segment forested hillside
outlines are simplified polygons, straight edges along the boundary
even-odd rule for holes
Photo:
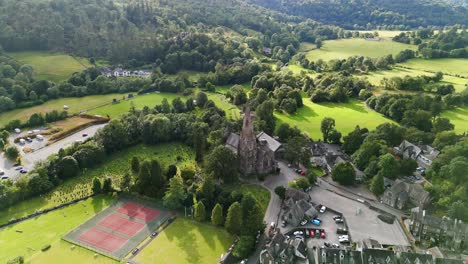
[[[247,42],[254,49],[258,50],[263,47],[286,47],[291,44],[297,48],[300,41],[314,42],[316,38],[329,39],[337,38],[338,28],[326,26],[310,21],[300,23],[298,18],[277,13],[257,6],[253,7],[244,2],[235,0],[229,2],[192,0],[162,1],[139,0],[129,1],[122,5],[110,0],[63,0],[41,1],[28,0],[24,1],[2,0],[0,6],[0,44],[6,51],[45,50],[63,51],[85,57],[102,57],[114,62],[138,61],[140,63],[153,63],[157,60],[164,62],[167,55],[179,51],[196,50],[203,55],[203,51],[195,44],[180,43],[181,39],[187,36],[186,32],[203,34],[224,33],[224,29],[228,28],[244,37],[252,37]],[[226,52],[205,59],[209,61],[220,56],[230,57]],[[217,42],[229,50],[232,45]],[[203,42],[204,45],[209,41],[205,35]],[[17,10],[21,10],[21,16],[17,16]]]
[[[455,6],[439,1],[427,1],[417,0],[413,1],[399,0],[390,1],[386,0],[358,0],[354,1],[340,0],[303,0],[299,1],[285,0],[249,0],[253,3],[279,11],[294,15],[302,16],[326,23],[338,25],[348,29],[371,29],[378,26],[384,29],[405,29],[430,26],[436,26],[440,27],[457,24],[468,25],[467,7],[459,6]]]

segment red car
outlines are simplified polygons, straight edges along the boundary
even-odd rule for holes
[[[301,172],[300,173],[301,176],[305,176],[305,172],[303,171]]]
[[[322,231],[320,237],[323,239],[327,238],[326,237],[325,231]]]
[[[313,238],[315,237],[315,233],[313,229],[311,229],[310,232],[310,237]]]

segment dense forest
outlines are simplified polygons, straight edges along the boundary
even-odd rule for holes
[[[424,1],[420,0],[414,1],[397,0],[393,1],[381,0],[364,0],[350,1],[336,0],[332,1],[322,0],[305,0],[299,1],[277,0],[250,0],[250,2],[279,11],[304,17],[313,19],[320,22],[338,25],[347,29],[372,29],[376,28],[387,29],[406,29],[431,26],[442,27],[455,24],[468,25],[467,11],[466,7],[460,6],[453,6],[447,3],[442,3],[439,1]]]

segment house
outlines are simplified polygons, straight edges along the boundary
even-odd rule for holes
[[[266,47],[262,49],[262,52],[266,55],[272,55],[272,49],[267,47]]]
[[[376,240],[369,238],[358,242],[356,246],[356,249],[361,251],[365,249],[383,249],[383,246]]]
[[[301,260],[306,260],[308,257],[307,247],[302,239],[297,238],[293,239],[290,238],[277,231],[271,240],[260,253],[260,264],[275,264],[279,263],[290,264],[296,263]]]
[[[439,155],[440,151],[437,150],[428,145],[421,145],[417,146],[409,141],[404,140],[399,146],[394,148],[395,153],[405,158],[413,159],[413,160],[417,161],[418,165],[425,168],[429,167],[434,159]]]
[[[363,249],[362,254],[362,256],[363,264],[397,264],[397,259],[393,251],[386,250],[380,249]]]
[[[278,167],[276,160],[276,153],[282,145],[279,142],[262,131],[257,135],[254,134],[253,123],[254,114],[250,112],[250,108],[247,106],[244,113],[242,130],[240,134],[231,133],[228,138],[225,145],[227,147],[239,156],[240,171],[245,175],[258,174],[265,174],[275,172]]]
[[[440,258],[436,258],[435,263],[436,264],[463,264],[465,263],[461,260],[454,259]]]
[[[416,206],[424,208],[429,204],[430,200],[430,195],[421,185],[417,184],[408,183],[400,180],[396,180],[394,184],[389,188],[386,189],[382,198],[382,202],[388,205],[401,210],[406,207],[410,205]]]
[[[293,199],[290,199],[285,202],[287,209],[284,214],[282,219],[292,226],[299,226],[301,221],[305,219],[310,221],[318,216],[318,212],[311,203],[305,200],[300,200],[294,203]]]
[[[399,261],[400,259],[400,264],[433,264],[433,259],[431,255],[427,254],[421,254],[409,252],[403,252],[400,254]]]
[[[434,240],[438,241],[440,246],[457,249],[463,249],[467,248],[468,232],[468,225],[460,220],[445,217],[441,218],[427,214],[422,208],[416,207],[411,210],[409,229],[413,236],[417,241]]]
[[[362,262],[361,251],[348,250],[332,248],[320,248],[318,254],[318,260],[317,264],[361,264]]]
[[[303,191],[292,188],[287,188],[285,194],[285,200],[287,201],[291,199],[292,199],[294,203],[295,203],[300,200],[310,201],[311,199],[310,195]]]

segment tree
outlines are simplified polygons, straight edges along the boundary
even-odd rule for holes
[[[400,174],[405,176],[412,175],[416,169],[417,167],[417,163],[415,160],[411,159],[404,159],[400,160],[399,169],[400,167]]]
[[[140,166],[139,158],[137,156],[133,156],[131,160],[131,169],[133,173],[138,173]]]
[[[163,198],[163,205],[166,207],[173,209],[178,209],[182,207],[182,202],[187,198],[187,194],[185,189],[184,186],[182,177],[180,175],[176,175],[169,180],[169,188],[167,189]]]
[[[297,108],[297,102],[293,99],[289,98],[285,98],[287,99],[282,100],[280,107],[281,109],[285,110],[288,114],[292,114],[296,112]]]
[[[243,259],[249,257],[253,252],[255,248],[255,237],[251,235],[244,235],[240,237],[239,241],[235,247],[233,251],[233,255],[239,259]]]
[[[100,194],[102,192],[101,181],[97,178],[95,177],[93,180],[93,186],[92,188],[93,194]]]
[[[180,97],[176,97],[172,102],[172,106],[177,113],[181,113],[185,112],[186,106],[182,101]]]
[[[284,200],[285,199],[286,189],[284,186],[277,186],[274,190],[274,192],[282,199],[280,200]]]
[[[201,222],[205,221],[206,217],[206,209],[204,203],[201,201],[200,201],[195,205],[195,209],[194,216],[195,220]]]
[[[335,144],[340,144],[341,142],[341,136],[342,136],[340,132],[339,133],[336,129],[332,129],[332,130],[329,135],[328,138],[330,143]]]
[[[310,183],[307,178],[304,178],[302,177],[288,183],[289,187],[300,190],[304,191],[308,188],[310,187]]]
[[[342,185],[350,185],[354,184],[356,178],[356,174],[353,165],[349,162],[343,162],[334,166],[332,170],[332,179]]]
[[[437,133],[435,138],[433,144],[434,147],[440,150],[449,145],[454,145],[458,141],[459,137],[455,132],[451,131],[443,131],[439,133]]]
[[[433,124],[432,132],[437,133],[439,133],[443,131],[449,131],[454,129],[454,125],[451,123],[449,119],[445,118],[436,118]]]
[[[317,176],[313,170],[308,170],[307,173],[307,178],[310,184],[311,185],[315,184],[317,179]]]
[[[173,177],[177,174],[177,166],[173,164],[169,165],[166,175],[167,180],[168,179],[171,179]]]
[[[254,197],[250,193],[243,196],[241,203],[242,213],[243,219],[241,233],[247,235],[251,235],[256,234],[256,232],[262,229],[263,223],[263,213]]]
[[[129,191],[131,187],[132,180],[132,176],[131,175],[128,171],[124,173],[120,186],[120,189],[123,191]]]
[[[297,136],[287,141],[285,148],[284,158],[288,161],[292,163],[299,163],[305,166],[308,166],[310,162],[311,154],[310,150],[308,147],[308,142],[304,137],[300,136]]]
[[[222,207],[218,202],[213,209],[211,217],[211,221],[213,225],[222,226],[224,222],[223,216]]]
[[[113,191],[112,182],[112,178],[108,177],[104,180],[104,182],[102,188],[103,193],[109,193]]]
[[[257,120],[255,121],[257,124],[258,130],[262,130],[269,134],[273,134],[275,126],[276,119],[273,114],[275,106],[274,102],[271,100],[267,100],[257,106],[256,111]]]
[[[399,174],[399,165],[397,161],[392,154],[388,153],[379,158],[378,164],[379,170],[379,174],[383,176],[384,177],[392,179],[396,179]]]
[[[138,188],[139,193],[148,196],[153,197],[157,197],[162,193],[165,182],[165,178],[162,172],[159,162],[156,160],[144,160],[140,165],[140,169],[137,177],[136,184]]]
[[[452,219],[456,219],[461,220],[465,222],[468,221],[468,207],[463,201],[459,200],[454,202],[450,205],[448,212],[449,215]]]
[[[127,134],[123,125],[119,120],[113,119],[95,135],[98,143],[100,143],[108,154],[124,148],[128,145],[128,141]]]
[[[203,108],[208,100],[208,98],[206,94],[202,92],[198,92],[200,93],[197,93],[196,98],[196,102],[197,106],[198,106],[202,108]]]
[[[212,152],[206,156],[205,161],[205,169],[208,174],[212,174],[216,179],[221,179],[226,182],[230,182],[234,181],[237,177],[238,173],[238,163],[237,156],[229,149],[221,145],[214,148]]]
[[[285,123],[281,123],[277,128],[275,134],[279,137],[282,142],[286,142],[288,140],[293,137],[300,136],[301,134],[300,130],[297,127],[291,128],[289,124]]]
[[[376,174],[378,175],[374,176],[371,182],[370,189],[375,195],[379,196],[383,194],[385,189],[384,188],[384,179],[382,175],[380,174]]]
[[[65,156],[60,160],[58,164],[57,169],[58,176],[62,179],[66,179],[71,178],[77,175],[79,171],[79,168],[78,163],[74,157],[70,156]]]
[[[319,38],[317,38],[315,42],[317,49],[320,49],[321,48],[323,44],[321,39]]]
[[[232,234],[240,234],[242,227],[242,219],[243,219],[241,206],[239,202],[235,202],[229,207],[228,212],[226,218],[225,226],[228,232]]]
[[[335,126],[335,121],[333,118],[325,117],[321,122],[321,130],[323,137],[324,142],[328,142],[330,141],[329,136],[330,138],[330,134],[333,130]]]
[[[364,141],[365,138],[368,131],[366,128],[362,129],[361,130],[359,126],[356,126],[355,129],[346,136],[343,139],[343,143],[342,147],[345,152],[350,155],[357,151]]]
[[[19,156],[19,150],[14,146],[8,146],[5,150],[5,156],[12,161],[15,161]]]

